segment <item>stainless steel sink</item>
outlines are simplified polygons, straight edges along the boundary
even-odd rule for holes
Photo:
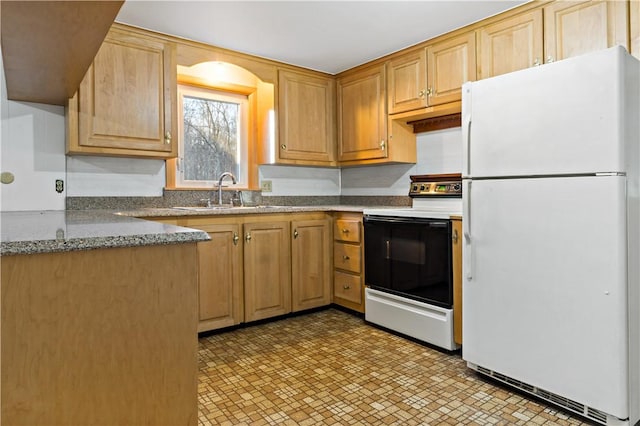
[[[281,208],[282,206],[265,205],[249,206],[244,206],[216,205],[211,207],[203,206],[180,206],[172,207],[172,209],[194,211],[209,211],[232,210],[260,209],[268,209]]]
[[[235,207],[227,206],[213,206],[209,207],[205,206],[179,206],[175,207],[172,207],[172,209],[182,210],[197,211],[207,211],[222,210],[226,210],[234,208]]]

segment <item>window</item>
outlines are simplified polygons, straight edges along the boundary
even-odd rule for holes
[[[245,95],[180,85],[178,89],[180,139],[179,144],[179,158],[177,162],[176,187],[211,188],[217,184],[220,175],[225,172],[232,172],[237,180],[236,187],[248,187],[247,145],[248,119],[248,99]],[[231,185],[230,180],[225,180],[225,185]]]

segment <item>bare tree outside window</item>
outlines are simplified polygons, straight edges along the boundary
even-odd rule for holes
[[[175,162],[176,170],[175,186],[187,188],[214,188],[217,184],[220,175],[225,172],[232,172],[237,180],[235,187],[244,188],[248,183],[248,160],[249,104],[247,95],[238,93],[185,85],[178,85],[178,102],[180,137],[178,142],[179,160]],[[225,185],[232,185],[227,180]]]
[[[183,96],[183,102],[184,156],[183,179],[197,181],[212,181],[217,180],[221,173],[229,171],[237,175],[239,174],[238,155],[238,130],[239,104],[187,96]]]

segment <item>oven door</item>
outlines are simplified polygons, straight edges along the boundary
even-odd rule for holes
[[[369,287],[446,308],[451,308],[453,299],[452,278],[451,220],[378,216],[364,216],[365,250],[365,281]]]

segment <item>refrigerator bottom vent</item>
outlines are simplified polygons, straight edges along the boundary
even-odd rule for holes
[[[606,413],[580,403],[557,394],[536,387],[524,382],[520,381],[483,367],[474,365],[469,366],[480,373],[519,389],[537,396],[554,404],[565,408],[569,410],[599,423],[606,425],[608,424],[608,417]]]

